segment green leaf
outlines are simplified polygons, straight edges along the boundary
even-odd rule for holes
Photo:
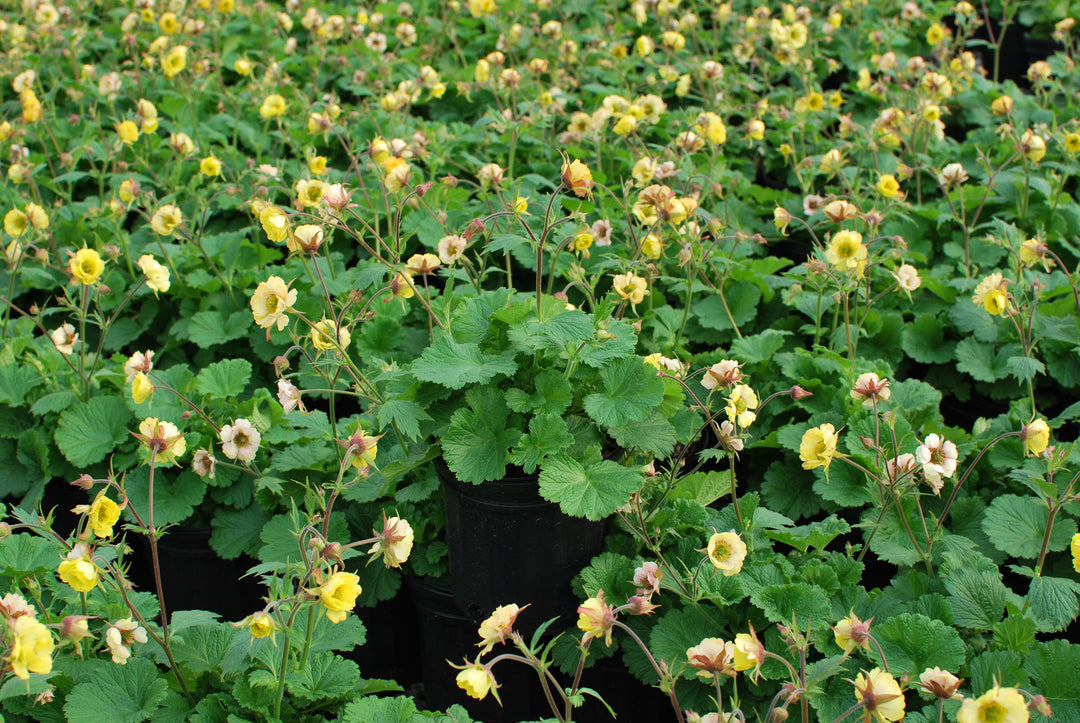
[[[709,472],[696,472],[679,478],[669,497],[673,499],[685,498],[695,500],[704,506],[708,506],[731,491],[731,484],[730,475],[716,471]]]
[[[1028,683],[1027,674],[1021,669],[1021,657],[1014,651],[996,650],[983,653],[969,660],[970,684],[971,694],[978,695],[999,684],[1008,687],[1027,687]]]
[[[952,570],[944,579],[944,584],[949,594],[948,600],[953,609],[955,625],[964,628],[989,631],[1001,620],[1005,608],[1007,589],[1002,581],[1000,573],[978,568],[964,567]]]
[[[602,391],[587,395],[584,400],[584,409],[598,424],[608,427],[619,427],[629,422],[642,419],[663,401],[664,385],[652,367],[645,364],[638,358],[617,359],[600,371]]]
[[[725,288],[723,298],[718,294],[713,294],[693,304],[692,310],[699,324],[708,329],[723,331],[733,329],[728,314],[729,310],[737,325],[746,324],[756,316],[758,304],[761,300],[761,292],[755,284],[745,281],[740,281],[733,284],[729,283]]]
[[[89,723],[136,723],[150,718],[168,693],[168,685],[152,662],[144,658],[134,657],[123,666],[116,665],[96,670],[92,680],[77,684],[68,694],[64,706],[64,711],[68,719]]]
[[[52,687],[48,681],[49,676],[45,674],[31,674],[29,680],[25,681],[13,676],[9,677],[0,688],[0,701],[12,698],[25,698],[37,695]]]
[[[48,540],[28,533],[10,535],[0,540],[0,574],[9,577],[25,577],[54,571],[60,560],[58,547]]]
[[[187,669],[195,673],[209,672],[220,668],[234,636],[238,634],[238,630],[225,623],[215,623],[198,625],[178,631],[175,618],[170,630],[173,635],[171,645],[173,653],[178,662]]]
[[[249,382],[252,371],[251,363],[243,359],[226,359],[221,361],[210,364],[200,371],[195,380],[195,386],[197,391],[204,395],[224,400],[240,396]]]
[[[767,329],[762,332],[754,335],[741,337],[732,342],[730,349],[732,357],[738,359],[746,364],[752,364],[768,360],[783,347],[786,337],[792,336],[792,332],[774,329]]]
[[[1080,585],[1071,579],[1039,576],[1032,580],[1027,595],[1028,608],[1026,613],[1036,622],[1039,632],[1057,632],[1065,629],[1080,613],[1080,602],[1077,597],[1080,592]]]
[[[423,421],[428,421],[433,418],[417,403],[409,400],[399,399],[389,399],[378,406],[377,416],[380,429],[384,429],[393,424],[407,437],[414,440],[419,438],[420,434],[419,424]]]
[[[589,316],[583,312],[575,309],[562,311],[544,316],[543,320],[529,319],[510,327],[508,334],[512,343],[520,348],[536,351],[548,350],[558,352],[572,352],[583,343],[593,339],[596,333],[594,325]]]
[[[426,348],[420,358],[414,361],[412,371],[415,377],[422,381],[437,383],[452,389],[459,389],[468,384],[486,383],[500,375],[511,375],[516,371],[517,367],[512,355],[484,355],[478,345],[473,343],[459,343],[446,336],[441,336],[432,344]]]
[[[127,437],[128,425],[132,417],[123,400],[118,397],[105,396],[92,398],[89,402],[79,402],[61,413],[54,436],[57,446],[68,460],[77,467],[84,467],[102,461],[122,441]]]
[[[1045,365],[1040,361],[1030,357],[1020,355],[1018,356],[1010,356],[1006,361],[1006,370],[1021,382],[1026,382],[1032,379],[1039,374],[1045,374]]]
[[[628,597],[634,594],[633,580],[635,565],[629,557],[612,552],[604,552],[591,560],[589,565],[581,571],[578,580],[580,584],[575,586],[583,595],[583,599],[596,596],[602,589],[607,600],[621,600],[624,594]]]
[[[470,408],[460,409],[451,417],[450,424],[442,440],[444,459],[460,481],[476,483],[500,479],[505,476],[511,448],[517,443],[521,433],[519,429],[507,427],[508,413],[504,399],[497,389],[475,388],[467,391],[466,398]]]
[[[241,510],[220,509],[215,515],[211,523],[213,530],[210,540],[211,546],[217,554],[226,559],[235,559],[241,555],[258,548],[262,529],[270,519],[270,514],[256,505],[251,505]]]
[[[643,419],[629,422],[611,429],[611,434],[620,447],[626,450],[636,449],[658,458],[665,458],[672,454],[676,441],[676,430],[668,420],[658,411],[654,411]]]
[[[191,471],[179,471],[173,468],[154,468],[154,524],[158,526],[182,522],[192,515],[196,506],[202,501],[206,491],[206,481]],[[149,467],[143,466],[129,472],[126,478],[125,490],[128,496],[132,511],[137,512],[144,521],[148,519],[149,493]]]
[[[1080,700],[1080,645],[1073,644],[1061,639],[1039,642],[1024,662],[1023,668],[1031,677],[1033,692],[1038,692],[1047,698],[1055,712],[1060,715],[1065,709],[1064,702]],[[1075,719],[1076,712],[1075,701],[1069,708]]]
[[[811,547],[821,552],[834,539],[838,536],[849,532],[851,528],[849,524],[835,515],[831,515],[825,519],[801,526],[778,530],[767,530],[765,534],[772,539],[789,545],[805,553]]]
[[[201,348],[206,349],[226,342],[245,337],[251,329],[252,323],[251,312],[244,310],[240,310],[233,313],[226,319],[222,313],[217,311],[201,311],[196,313],[191,317],[187,330],[187,338]]]
[[[894,675],[906,672],[915,677],[929,667],[937,666],[946,670],[959,670],[965,659],[964,644],[955,628],[920,614],[905,613],[890,618],[873,626],[873,633]],[[881,657],[872,645],[870,654],[880,663]]]
[[[332,651],[350,651],[364,643],[366,639],[366,628],[357,616],[350,615],[340,623],[331,623],[321,611],[317,609],[309,653],[315,654],[328,653]],[[302,647],[306,638],[307,624],[307,614],[298,617],[294,623],[297,634],[292,637],[292,645],[298,649]],[[368,588],[364,588],[364,597],[369,594]]]
[[[510,409],[516,412],[526,413],[530,412],[560,414],[573,402],[573,390],[569,381],[561,374],[552,370],[543,370],[534,377],[535,393],[530,394],[520,389],[509,389],[506,394],[506,402]]]
[[[510,457],[510,462],[522,467],[526,474],[532,474],[547,456],[558,453],[574,443],[574,436],[569,432],[565,420],[555,414],[544,414],[534,417],[529,424],[529,432],[520,438]]]
[[[952,361],[956,343],[952,341],[944,341],[943,324],[937,317],[926,314],[917,314],[913,321],[905,324],[902,333],[902,348],[906,354],[919,363],[928,364],[934,363],[943,364]]]
[[[58,412],[68,408],[76,399],[75,393],[69,390],[63,390],[47,394],[38,399],[31,407],[31,412],[37,416],[42,416],[54,412]]]
[[[1017,652],[1026,655],[1035,643],[1037,627],[1034,621],[1019,614],[1010,613],[1008,617],[994,626],[993,637],[994,647]]]
[[[1002,495],[995,498],[988,507],[982,522],[982,528],[995,548],[1017,557],[1033,559],[1038,557],[1049,519],[1049,513],[1045,505],[1033,498],[1014,495]],[[1076,522],[1068,518],[1059,518],[1051,534],[1048,549],[1052,551],[1063,550],[1068,546],[1072,536],[1077,531]]]
[[[754,591],[751,595],[751,602],[761,608],[767,618],[773,622],[791,625],[797,622],[804,627],[811,619],[820,621],[829,619],[831,615],[831,607],[825,591],[815,585],[804,583],[792,583],[790,584],[768,585]]]
[[[978,381],[993,382],[1003,377],[1008,373],[1006,368],[995,355],[993,347],[989,344],[979,342],[967,336],[957,344],[955,352],[958,369],[968,374]]]
[[[653,628],[649,638],[649,648],[658,659],[665,661],[672,672],[682,670],[682,677],[689,680],[695,677],[696,670],[687,665],[686,653],[689,648],[699,645],[706,636],[701,632],[715,629],[716,622],[708,617],[699,607],[676,608],[665,613]]]
[[[33,368],[27,365],[15,364],[6,364],[0,367],[0,404],[5,404],[14,407],[22,406],[26,394],[34,387],[41,383],[42,379]]]
[[[256,555],[262,562],[285,563],[290,561],[299,562],[301,557],[297,541],[297,533],[289,514],[283,513],[272,518],[261,530],[260,537],[263,544]],[[348,527],[343,514],[335,512],[331,515],[329,528],[328,541],[345,543],[349,541]]]
[[[340,719],[341,723],[413,723],[420,720],[415,703],[410,697],[386,697],[366,696],[353,701],[346,707]]]
[[[350,694],[360,678],[358,665],[354,662],[329,653],[308,656],[307,664],[301,669],[289,673],[286,679],[289,692],[301,698],[312,701],[345,697]]]
[[[564,453],[549,457],[539,478],[541,496],[550,501],[558,503],[563,512],[571,516],[585,517],[591,520],[601,520],[625,504],[632,494],[640,489],[644,481],[641,473],[627,468],[611,460],[589,461],[585,463]]]

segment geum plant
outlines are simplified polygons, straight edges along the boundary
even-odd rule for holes
[[[127,479],[79,477],[77,485],[94,494],[91,504],[75,507],[80,523],[67,539],[53,532],[51,515],[41,518],[16,508],[17,524],[3,526],[2,551],[7,592],[2,601],[5,626],[4,674],[20,680],[5,682],[3,699],[11,712],[35,714],[48,711],[71,720],[104,720],[103,710],[121,711],[135,721],[158,715],[217,717],[232,714],[264,720],[317,719],[364,695],[400,688],[390,681],[363,680],[356,663],[342,656],[364,641],[364,626],[350,614],[362,592],[358,576],[349,570],[363,546],[369,546],[369,564],[379,560],[388,568],[400,568],[412,551],[413,531],[405,519],[384,517],[372,538],[350,541],[332,530],[333,508],[343,490],[361,481],[366,451],[354,445],[347,450],[335,481],[309,490],[303,509],[292,508],[291,532],[276,540],[277,553],[256,570],[267,587],[266,606],[236,623],[219,622],[216,615],[200,611],[167,612],[157,554],[157,540],[168,532],[154,522],[154,485],[162,486],[187,448],[173,424],[147,418],[137,433],[149,471],[147,517],[140,515],[127,496]],[[125,510],[134,520],[123,529],[148,538],[153,556],[155,593],[135,591],[129,582],[126,537],[115,530]],[[37,698],[17,698],[28,692]]]

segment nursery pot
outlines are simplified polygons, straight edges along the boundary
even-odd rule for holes
[[[501,707],[491,695],[480,701],[470,698],[456,683],[457,672],[447,661],[460,665],[476,658],[478,637],[476,623],[458,610],[453,593],[444,581],[408,576],[406,580],[418,617],[418,647],[412,649],[419,652],[423,689],[417,700],[427,710],[444,710],[455,704],[465,707],[472,718],[490,723],[516,723],[523,720],[541,719],[551,715],[536,677],[530,668],[512,661],[501,662],[494,667],[494,673],[499,684]],[[487,658],[503,651],[503,646],[498,646]]]
[[[264,590],[254,577],[242,577],[255,562],[246,556],[231,560],[220,558],[209,544],[212,529],[175,527],[168,530],[158,542],[158,555],[166,607],[169,615],[178,610],[206,610],[218,613],[228,620],[238,620],[263,607],[262,597]],[[129,535],[127,539],[136,552],[131,577],[140,589],[155,593],[152,558],[149,542],[143,535]]]
[[[459,481],[440,459],[436,464],[442,484],[446,517],[446,529],[452,593],[459,609],[475,622],[483,621],[497,606],[513,603],[530,606],[519,619],[525,627],[535,627],[552,617],[572,618],[578,604],[570,585],[573,578],[601,549],[605,524],[564,515],[557,504],[545,500],[539,495],[537,475],[514,477],[476,485]]]

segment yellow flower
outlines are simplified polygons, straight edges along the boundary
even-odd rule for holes
[[[812,469],[823,466],[827,476],[829,466],[837,452],[838,436],[832,423],[826,423],[807,430],[802,437],[799,453],[803,469]]]
[[[260,114],[263,118],[268,119],[281,116],[286,112],[286,100],[280,94],[271,94],[265,99],[260,108]]]
[[[19,615],[9,622],[12,648],[6,659],[10,664],[14,675],[23,680],[29,680],[29,672],[46,674],[52,671],[52,655],[54,648],[54,642],[48,628],[37,620],[33,615]]]
[[[43,230],[49,227],[49,219],[47,213],[41,206],[34,203],[28,203],[25,208],[24,214],[28,220],[31,227],[36,230]]]
[[[162,69],[166,79],[170,80],[182,71],[186,66],[187,46],[179,45],[171,48],[162,60]]]
[[[855,231],[843,230],[833,235],[826,249],[825,256],[827,261],[834,266],[844,271],[856,271],[861,275],[868,254],[861,234]]]
[[[144,254],[139,258],[137,263],[147,279],[146,283],[147,287],[154,291],[155,295],[159,292],[167,292],[170,287],[170,274],[168,269],[148,254]]]
[[[69,263],[69,269],[76,280],[83,285],[91,285],[97,282],[104,270],[104,262],[96,250],[90,249],[84,247],[75,253]]]
[[[1014,106],[1014,99],[1006,94],[997,98],[992,102],[991,107],[992,113],[997,116],[1001,116],[1008,115]]]
[[[314,175],[323,175],[327,173],[327,160],[325,156],[314,156],[309,159],[308,164],[309,171]]]
[[[215,177],[219,175],[222,169],[222,165],[219,159],[212,155],[211,155],[201,159],[199,168],[202,175],[209,177]]]
[[[266,281],[259,284],[254,292],[250,302],[254,320],[257,325],[268,330],[276,324],[279,331],[284,329],[288,322],[287,312],[292,308],[296,300],[298,292],[294,289],[289,289],[284,280],[277,276],[270,276]]]
[[[151,219],[151,227],[154,232],[163,236],[170,236],[174,234],[176,228],[182,225],[183,221],[183,216],[181,210],[173,204],[166,204],[159,208],[154,214]]]
[[[727,129],[721,118],[717,114],[710,112],[705,112],[698,117],[698,123],[695,127],[696,131],[701,134],[711,143],[715,145],[719,145],[725,143],[727,138]]]
[[[662,253],[662,245],[658,235],[650,233],[643,239],[641,249],[642,254],[647,258],[656,260],[660,258]]]
[[[374,466],[378,450],[377,444],[382,435],[374,436],[367,436],[362,426],[358,424],[353,434],[347,439],[339,442],[350,456],[350,460],[355,468],[360,469],[370,466]]]
[[[270,636],[274,633],[275,627],[273,618],[267,613],[263,611],[259,611],[249,616],[248,623],[248,627],[251,635],[255,638],[265,638]]]
[[[982,280],[975,288],[972,300],[976,305],[981,305],[990,315],[1001,315],[1010,309],[1011,305],[1007,291],[1008,281],[998,272],[994,272]]]
[[[595,597],[588,598],[577,610],[579,617],[577,623],[577,627],[584,632],[583,642],[590,638],[604,638],[606,647],[610,647],[612,643],[612,632],[615,621],[614,611],[604,598],[602,589]]]
[[[287,214],[279,208],[272,205],[268,205],[259,212],[259,219],[264,230],[270,240],[279,243],[286,240],[289,234],[289,218]]]
[[[713,679],[720,675],[728,675],[734,677],[735,671],[733,664],[734,660],[734,647],[733,643],[717,638],[705,638],[697,645],[687,649],[686,656],[690,666],[698,669],[696,675],[708,679]]]
[[[977,698],[966,698],[957,713],[957,723],[1026,723],[1030,720],[1025,697],[1014,688],[1001,688],[996,686]]]
[[[175,425],[169,422],[160,421],[156,418],[145,418],[140,424],[139,428],[140,432],[136,437],[155,453],[154,459],[163,464],[170,464],[186,452],[186,441]]]
[[[356,574],[347,572],[336,572],[331,575],[320,587],[310,592],[319,596],[320,603],[326,610],[327,619],[336,624],[345,620],[348,612],[354,608],[356,599],[363,591],[359,584],[359,578]]]
[[[1072,557],[1074,571],[1080,574],[1080,533],[1075,533],[1071,539],[1070,550]]]
[[[832,628],[837,646],[844,650],[845,654],[849,654],[859,646],[867,651],[871,650],[869,631],[873,618],[865,621],[861,620],[852,610],[849,616],[838,622],[836,626]]]
[[[335,322],[328,319],[324,319],[314,325],[311,332],[310,337],[315,348],[322,351],[336,350],[339,346],[347,351],[351,338],[350,332],[345,328],[337,329]]]
[[[478,663],[472,663],[460,670],[456,677],[456,684],[471,697],[481,701],[490,692],[497,696],[496,690],[498,686],[490,669]]]
[[[88,525],[97,537],[104,539],[109,538],[113,532],[113,526],[119,521],[121,507],[115,502],[105,495],[104,491],[98,494],[88,511]]]
[[[482,641],[476,645],[482,648],[479,654],[483,655],[491,651],[497,643],[504,642],[512,635],[514,622],[522,609],[514,603],[497,607],[488,618],[483,621],[479,627],[478,633]]]
[[[414,542],[414,532],[411,526],[406,520],[396,517],[384,518],[383,527],[381,532],[376,531],[377,541],[369,551],[369,555],[382,555],[385,566],[397,568],[409,558]],[[372,456],[372,463],[374,460],[374,453]]]
[[[74,559],[66,559],[59,564],[58,573],[61,580],[77,591],[82,593],[89,592],[97,586],[99,569],[92,561],[85,557],[81,557]]]
[[[710,537],[706,550],[709,559],[716,569],[720,569],[725,577],[730,577],[740,572],[747,553],[747,546],[737,532],[730,531],[722,533],[715,533]]]
[[[254,68],[253,63],[245,58],[240,58],[235,61],[234,65],[234,69],[239,75],[244,76],[250,75]]]
[[[642,302],[647,292],[647,283],[645,279],[637,276],[632,272],[615,275],[613,279],[613,291],[621,298],[630,302],[632,306]]]
[[[160,17],[158,21],[159,26],[166,35],[172,35],[176,33],[181,29],[181,25],[175,13],[171,12],[165,12]]]
[[[1049,444],[1050,429],[1045,419],[1039,418],[1028,424],[1023,426],[1021,432],[1021,439],[1024,445],[1026,454],[1034,456],[1040,455],[1045,451]]]
[[[947,31],[940,23],[933,23],[928,29],[926,35],[927,43],[932,46],[935,46],[944,41],[947,36]]]
[[[126,120],[117,124],[115,128],[117,135],[122,142],[127,145],[133,144],[139,138],[139,127],[132,121]]]
[[[564,158],[561,173],[562,183],[577,196],[592,198],[593,178],[590,169],[579,160],[575,159],[571,162]]]
[[[23,234],[27,229],[29,225],[29,221],[25,213],[18,209],[13,208],[6,213],[4,217],[4,229],[7,234],[13,238],[17,238]]]
[[[1026,158],[1038,163],[1046,154],[1046,144],[1044,139],[1039,135],[1029,129],[1024,132],[1021,138],[1020,145],[1020,149]]]
[[[304,208],[309,208],[317,206],[321,203],[329,185],[320,180],[314,179],[303,179],[298,182],[296,187],[298,199]]]
[[[1066,151],[1072,154],[1080,153],[1080,133],[1076,132],[1072,132],[1065,136],[1064,143]]]
[[[890,674],[876,668],[867,673],[861,671],[854,682],[856,700],[861,702],[867,714],[866,719],[872,718],[880,722],[901,720],[905,713],[905,699],[898,682]]]
[[[154,390],[154,386],[147,375],[142,372],[138,372],[132,380],[131,384],[133,401],[137,404],[141,404],[148,399],[152,398]]]
[[[889,173],[881,176],[876,186],[877,192],[882,196],[889,199],[893,199],[900,195],[899,184],[895,177]]]
[[[758,397],[750,386],[743,384],[736,384],[732,388],[726,404],[726,413],[729,420],[744,428],[750,426],[756,419],[756,409],[759,403]]]

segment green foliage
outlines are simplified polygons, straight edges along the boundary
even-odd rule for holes
[[[69,719],[91,723],[102,722],[133,723],[149,719],[164,700],[168,691],[167,683],[160,678],[156,666],[146,658],[134,658],[124,666],[113,666],[100,669],[93,679],[78,684],[68,693],[63,710]]]
[[[965,661],[965,646],[956,629],[940,621],[918,614],[903,614],[874,625],[873,633],[894,675],[906,673],[915,678],[928,667],[939,667],[945,670],[959,670]],[[870,652],[881,663],[881,658],[875,647]]]
[[[123,401],[116,397],[94,397],[88,402],[78,402],[66,409],[60,416],[54,436],[57,447],[73,465],[84,466],[100,462],[126,438],[131,417]]]

